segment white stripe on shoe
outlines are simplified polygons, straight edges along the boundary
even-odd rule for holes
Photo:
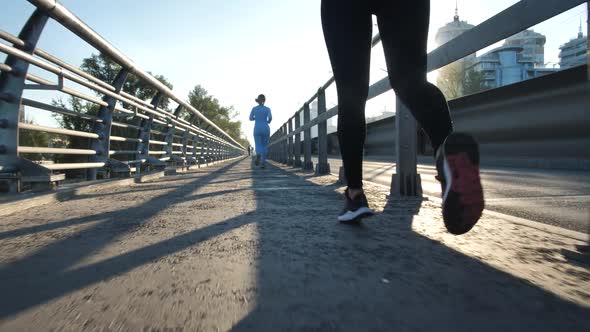
[[[374,211],[371,209],[367,207],[360,207],[360,208],[354,211],[350,211],[350,210],[343,214],[339,216],[338,217],[338,221],[342,222],[351,221],[357,219],[361,217],[368,217],[374,215]]]
[[[445,183],[446,187],[443,196],[443,202],[445,202],[450,191],[452,183],[452,173],[448,164],[446,158],[443,157],[443,168],[445,179]]]

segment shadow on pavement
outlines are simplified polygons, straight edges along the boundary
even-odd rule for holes
[[[226,181],[228,172],[240,162],[246,162],[242,158],[208,174],[195,174],[195,179],[129,209],[58,221],[56,225],[14,231],[26,234],[56,227],[87,223],[92,225],[42,248],[28,256],[4,265],[0,270],[0,320],[99,282],[121,275],[138,267],[248,224],[256,223],[258,236],[254,309],[234,327],[234,331],[529,331],[590,330],[590,310],[568,302],[528,282],[498,270],[416,233],[411,228],[413,217],[421,209],[419,201],[391,202],[381,214],[355,227],[336,223],[335,216],[343,204],[341,196],[336,190],[338,185],[319,186],[272,165],[263,170],[232,172],[230,177],[242,178],[248,174],[252,179],[252,188],[229,188],[194,196],[194,189],[216,181]],[[97,262],[80,267],[74,266],[86,257],[135,230],[143,220],[148,220],[165,208],[181,202],[241,190],[255,190],[256,210]]]
[[[354,227],[337,223],[335,217],[343,203],[334,186],[325,187],[317,186],[305,190],[257,193],[259,209],[274,217],[257,219],[260,242],[260,252],[257,265],[258,274],[256,308],[232,330],[236,331],[561,331],[590,329],[590,310],[564,300],[526,281],[505,273],[416,233],[411,228],[413,216],[419,212],[421,203],[409,201],[390,202],[379,216],[363,221],[362,225]],[[271,166],[266,170],[275,174],[287,174],[290,182],[294,176],[275,166]],[[264,177],[254,175],[254,187],[264,182]]]
[[[181,250],[230,230],[252,222],[248,214],[229,220],[192,231],[155,244],[146,246],[99,262],[78,268],[73,268],[75,264],[91,254],[103,248],[138,228],[142,222],[159,213],[164,208],[186,200],[198,186],[205,186],[211,181],[222,176],[241,160],[230,163],[208,174],[203,173],[194,175],[195,179],[189,183],[151,198],[142,204],[123,211],[114,211],[60,221],[46,225],[16,231],[12,234],[2,234],[6,236],[14,236],[56,228],[87,223],[97,223],[89,227],[48,245],[28,256],[0,267],[0,320],[9,316],[31,308],[92,284],[117,276],[149,262]]]

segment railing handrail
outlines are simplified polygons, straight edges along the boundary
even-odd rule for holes
[[[27,0],[36,7],[45,11],[56,21],[85,41],[102,53],[108,56],[128,71],[152,86],[161,93],[193,113],[208,125],[226,137],[240,148],[245,149],[241,144],[211,121],[200,112],[185,101],[175,95],[172,90],[156,79],[151,75],[137,66],[126,56],[65,7],[56,0]]]
[[[540,3],[534,0],[522,0],[504,10],[432,51],[427,56],[427,72],[439,69],[446,65],[463,58],[510,36],[562,13],[574,7],[587,2],[587,0],[546,0]],[[335,106],[326,112],[291,132],[280,136],[280,129],[273,133],[270,145],[276,144],[336,115],[339,107]],[[392,89],[389,83],[389,78],[385,77],[370,86],[368,100],[376,97]],[[335,81],[333,76],[318,90],[325,90]],[[305,104],[310,104],[319,96],[317,91]],[[374,46],[381,40],[377,34],[373,39],[372,45]],[[287,122],[292,121],[291,116]],[[514,19],[515,16],[520,19]],[[300,112],[302,107],[296,113]]]
[[[78,70],[66,63],[37,48],[33,52],[58,67],[56,67],[8,45],[0,44],[0,51],[16,56],[23,59],[32,64],[66,78],[97,92],[107,95],[111,95],[112,97],[136,107],[148,113],[171,119],[172,122],[176,122],[180,126],[186,127],[188,126],[201,134],[217,140],[224,141],[200,128],[199,128],[180,118],[159,108],[155,109],[146,102],[136,97],[123,92],[118,93],[114,92],[114,88],[110,85],[92,76]],[[103,100],[87,95],[66,87],[62,87],[61,91],[101,106],[107,105]],[[0,30],[0,38],[13,42],[17,45],[24,45],[24,42],[18,38],[6,32]],[[52,82],[27,72],[26,78],[38,84],[51,85]],[[143,119],[150,119],[146,115],[127,110],[116,105],[115,110],[122,113],[132,114]],[[87,79],[88,81],[83,80],[74,75],[69,74],[68,71]],[[40,107],[41,103],[35,102],[34,107]],[[7,71],[7,66],[3,65],[0,69]],[[51,105],[43,105],[42,108],[47,109]],[[154,121],[161,124],[166,123],[155,119]],[[24,97],[23,102],[28,101]]]

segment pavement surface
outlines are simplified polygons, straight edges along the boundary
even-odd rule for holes
[[[590,272],[588,263],[577,259],[575,247],[583,242],[487,216],[468,234],[458,237],[448,234],[442,225],[440,207],[436,202],[411,200],[387,201],[384,186],[366,184],[368,199],[380,214],[355,226],[338,224],[335,217],[342,205],[342,189],[332,175],[317,177],[271,163],[266,169],[252,168],[249,160],[242,159],[148,182],[78,194],[67,200],[39,206],[3,216],[0,225],[0,331],[443,331],[590,331]]]
[[[590,233],[590,171],[578,171],[497,167],[487,167],[483,166],[481,172],[482,180],[486,202],[486,209],[579,232]],[[365,180],[389,186],[391,182],[392,175],[395,171],[395,163],[391,161],[376,161],[368,160],[363,163]],[[436,171],[433,164],[418,164],[418,171],[421,175],[424,194],[432,196],[440,197],[440,184],[435,179]],[[330,158],[331,171],[337,175],[342,162],[339,158]],[[314,166],[318,160],[314,159]]]

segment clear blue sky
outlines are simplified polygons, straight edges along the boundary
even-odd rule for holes
[[[166,1],[104,0],[98,1],[60,0],[63,4],[135,62],[141,68],[168,77],[178,95],[184,98],[194,85],[201,84],[224,105],[233,105],[240,113],[239,118],[244,124],[244,132],[249,135],[252,127],[246,119],[258,93],[266,94],[275,119],[273,131],[299,108],[332,74],[322,34],[319,8],[320,0],[279,1],[275,0],[170,0]],[[577,35],[579,21],[583,19],[585,35],[586,10],[584,4],[533,28],[547,36],[546,61],[557,62],[558,46]],[[75,65],[92,53],[92,49],[52,21],[43,34],[39,47]],[[473,24],[479,23],[517,2],[517,0],[459,0],[461,19]],[[34,8],[26,0],[11,0],[2,4],[0,15],[0,28],[16,35]],[[432,0],[430,49],[434,48],[433,35],[439,27],[453,19],[455,0]],[[384,67],[381,51],[378,47],[373,57],[372,82],[386,74],[378,69]],[[370,105],[369,114],[391,109],[392,97],[388,95]],[[38,122],[47,124],[51,120],[35,114]],[[333,104],[335,96],[332,92],[329,102]]]

